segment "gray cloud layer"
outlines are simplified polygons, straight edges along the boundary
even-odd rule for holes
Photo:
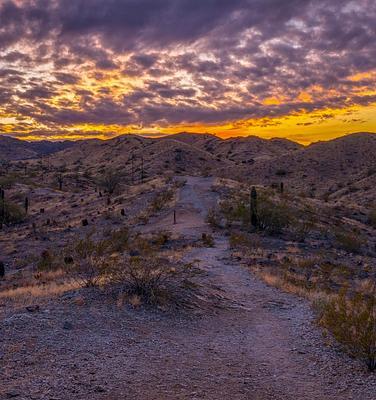
[[[196,0],[32,0],[16,1],[4,0],[0,6],[0,111],[30,118],[45,127],[85,123],[162,125],[185,123],[218,123],[240,119],[282,116],[292,112],[321,110],[327,107],[343,107],[354,104],[369,104],[375,102],[374,96],[359,95],[358,91],[374,90],[374,79],[365,77],[357,81],[347,79],[352,75],[376,69],[376,2],[372,0]],[[119,89],[116,96],[105,85],[99,89],[77,87],[75,94],[79,101],[78,109],[70,100],[61,101],[58,105],[47,102],[68,85],[77,85],[89,70],[100,82],[106,72],[143,81],[119,96]],[[297,100],[300,93],[314,86],[322,87],[322,93],[309,101]],[[262,100],[275,96],[283,98],[282,103],[266,107]]]

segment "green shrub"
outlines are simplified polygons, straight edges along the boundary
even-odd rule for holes
[[[294,219],[294,213],[291,207],[288,206],[285,200],[281,201],[272,200],[265,192],[258,195],[257,206],[257,212],[259,229],[264,230],[270,234],[275,234],[280,233],[291,224]],[[250,227],[250,206],[249,195],[244,195],[242,196],[235,196],[224,201],[220,205],[220,211],[230,224],[234,221],[240,221],[244,227]]]
[[[21,223],[25,218],[25,213],[23,209],[16,204],[13,203],[7,200],[1,200],[0,198],[0,223],[3,223],[7,225],[10,224],[14,224]]]
[[[218,211],[216,209],[212,208],[208,210],[208,213],[206,217],[206,222],[214,228],[219,228],[220,226],[220,215]]]
[[[261,229],[266,230],[270,234],[278,234],[282,232],[284,228],[286,228],[290,225],[294,218],[292,209],[288,206],[286,202],[277,202],[273,201],[269,198],[264,195],[260,199],[258,203],[258,210],[259,224]]]
[[[338,246],[342,249],[348,252],[353,253],[360,253],[362,247],[364,243],[363,239],[357,235],[351,232],[341,231],[339,231],[339,230],[335,232],[335,239]]]
[[[232,233],[229,239],[229,242],[230,248],[238,248],[245,247],[250,249],[253,245],[254,243],[249,236],[243,233]]]
[[[80,240],[76,244],[69,247],[66,251],[66,256],[72,258],[72,264],[67,267],[67,273],[72,273],[73,277],[84,287],[93,287],[98,286],[107,272],[112,260],[110,252],[111,247],[111,243],[106,240],[95,242],[90,235]]]
[[[41,255],[37,263],[37,270],[40,271],[49,271],[53,270],[57,268],[56,260],[56,256],[50,251],[48,250],[44,250],[41,254]]]
[[[374,287],[370,293],[359,294],[349,297],[344,289],[339,296],[323,306],[322,314],[320,320],[321,325],[331,332],[334,337],[345,349],[351,355],[359,358],[365,361],[370,371],[376,371],[376,292]]]
[[[370,210],[368,217],[368,223],[375,228],[376,228],[376,206]]]
[[[129,228],[125,227],[118,230],[112,231],[109,234],[109,238],[107,239],[109,243],[109,246],[112,252],[122,252],[126,250],[127,249],[130,237]]]
[[[212,235],[211,234],[203,233],[201,239],[205,247],[214,247],[214,239]]]

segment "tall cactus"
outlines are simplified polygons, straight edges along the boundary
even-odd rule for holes
[[[6,214],[5,211],[5,193],[4,189],[0,188],[0,206],[1,204],[0,213],[0,222],[2,225],[5,221]]]
[[[250,199],[250,213],[251,225],[255,228],[257,229],[259,225],[259,220],[257,210],[257,192],[255,187],[254,186],[251,188]]]
[[[4,278],[5,274],[5,266],[4,262],[0,261],[0,279]]]
[[[29,205],[29,198],[27,197],[25,197],[24,206],[25,211],[26,215],[28,213]]]

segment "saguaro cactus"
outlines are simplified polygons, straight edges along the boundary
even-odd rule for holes
[[[0,188],[0,206],[1,204],[0,211],[1,223],[4,223],[5,221],[5,193],[4,189]]]
[[[60,192],[62,190],[63,182],[63,176],[64,175],[60,174],[57,176],[58,186],[59,184],[59,188]]]
[[[251,188],[250,199],[250,214],[251,224],[254,228],[258,228],[259,224],[259,220],[257,210],[257,192],[255,187],[254,186]]]
[[[144,183],[144,159],[142,155],[141,160],[141,183]]]
[[[25,197],[24,206],[25,211],[26,215],[28,213],[29,205],[29,198],[27,197]]]

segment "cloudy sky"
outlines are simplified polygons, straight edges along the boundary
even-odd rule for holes
[[[376,0],[49,0],[0,0],[0,133],[28,139],[57,138],[109,137],[129,132],[148,133],[152,134],[185,131],[214,133],[226,137],[252,134],[264,137],[285,137],[305,143],[334,137],[357,131],[376,131]]]

